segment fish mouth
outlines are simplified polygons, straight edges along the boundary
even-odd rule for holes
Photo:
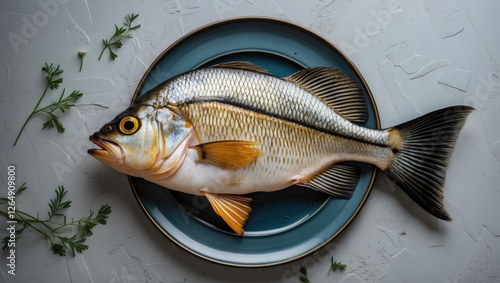
[[[100,148],[96,148],[88,149],[87,153],[92,156],[100,160],[113,160],[120,159],[121,155],[121,150],[120,146],[116,143],[105,138],[104,134],[97,132],[92,135],[89,138],[89,140]]]

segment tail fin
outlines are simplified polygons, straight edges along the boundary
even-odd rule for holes
[[[394,148],[395,158],[384,173],[400,187],[418,204],[429,213],[443,220],[451,221],[451,217],[445,209],[443,203],[443,190],[446,169],[457,138],[464,124],[467,117],[475,108],[466,106],[454,106],[432,112],[410,121],[394,127],[390,131],[400,131],[397,139],[398,147]]]

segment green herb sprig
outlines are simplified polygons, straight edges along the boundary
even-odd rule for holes
[[[347,266],[348,265],[344,264],[341,262],[334,261],[333,257],[331,257],[331,262],[329,271],[328,271],[327,275],[331,272],[335,272],[337,270],[344,271]]]
[[[333,260],[333,257],[331,257],[331,262],[329,270],[327,274],[328,275],[331,273],[329,272],[334,272],[337,270],[344,271],[347,266],[347,265]],[[306,267],[302,266],[299,270],[300,274],[299,275],[299,279],[301,283],[311,283],[310,279],[308,278],[307,269]]]
[[[299,271],[300,271],[300,276],[299,278],[301,283],[311,283],[311,282],[308,277],[307,272],[307,268],[303,266],[302,266]]]
[[[16,241],[27,230],[32,230],[37,232],[48,239],[53,253],[62,256],[66,256],[69,250],[73,256],[86,250],[90,247],[85,244],[86,239],[93,234],[92,229],[99,224],[105,225],[111,212],[111,207],[106,204],[101,206],[96,215],[93,210],[89,210],[89,215],[77,219],[71,218],[70,221],[64,211],[71,207],[72,201],[67,199],[67,191],[64,186],[60,186],[55,190],[56,196],[48,202],[49,210],[45,219],[40,218],[38,213],[34,216],[21,210],[16,209],[14,218],[10,218],[8,212],[0,209],[0,215],[16,222],[22,227],[16,231]],[[19,196],[21,192],[27,189],[25,182],[16,190],[15,195]],[[10,236],[5,236],[2,241],[4,250],[8,247]],[[8,203],[9,198],[0,198],[0,204]],[[76,230],[76,233],[72,235],[67,235],[70,229]]]
[[[56,127],[59,133],[63,133],[65,129],[58,117],[54,112],[58,110],[63,113],[73,107],[75,102],[83,95],[80,91],[75,90],[65,97],[65,89],[63,89],[62,93],[58,100],[52,101],[49,105],[39,108],[41,102],[49,89],[57,89],[64,79],[59,76],[64,72],[59,65],[55,68],[52,62],[49,66],[46,62],[45,65],[41,70],[46,73],[45,79],[46,83],[45,88],[35,107],[24,123],[15,140],[14,145],[16,145],[27,124],[33,116],[39,113],[45,113],[49,118],[43,125],[43,129]]]
[[[134,20],[136,20],[139,14],[135,14],[131,13],[133,14],[126,15],[125,20],[122,27],[118,27],[115,23],[115,32],[113,36],[109,39],[103,39],[104,46],[98,59],[99,61],[107,48],[109,51],[110,60],[114,60],[118,55],[112,50],[121,48],[123,44],[121,39],[131,38],[130,32],[137,29],[141,27],[141,24],[133,26],[132,24]]]

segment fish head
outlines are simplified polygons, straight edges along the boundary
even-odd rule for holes
[[[91,136],[88,139],[100,148],[88,149],[89,154],[100,161],[118,171],[130,175],[140,177],[167,172],[158,172],[159,168],[172,168],[164,165],[164,163],[173,162],[178,164],[179,160],[168,160],[180,145],[187,146],[185,141],[193,130],[191,124],[185,117],[166,107],[157,107],[141,104],[134,104],[118,115]],[[180,158],[177,154],[175,158]]]

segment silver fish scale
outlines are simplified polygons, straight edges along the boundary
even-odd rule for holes
[[[388,145],[388,139],[387,132],[370,129],[354,124],[343,118],[317,97],[304,90],[298,86],[284,79],[251,71],[221,68],[207,68],[185,73],[166,82],[144,96],[141,102],[159,107],[166,105],[181,105],[204,102],[219,102],[231,104],[293,122],[325,132],[357,140],[379,145]]]

